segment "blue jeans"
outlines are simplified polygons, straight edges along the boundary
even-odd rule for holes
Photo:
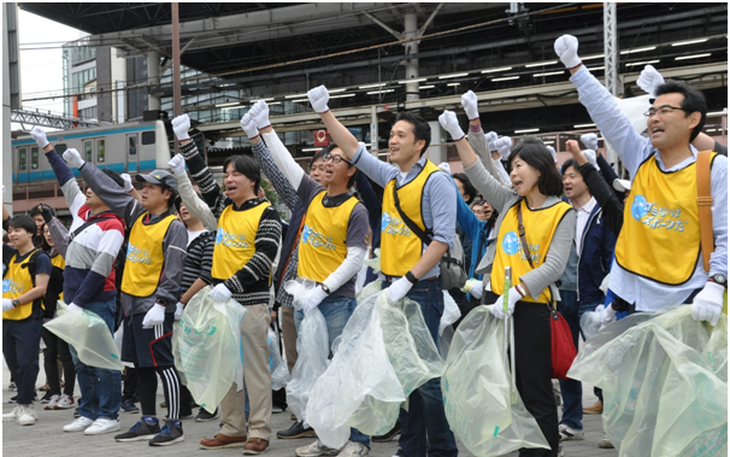
[[[326,323],[328,332],[330,350],[335,339],[340,336],[347,322],[354,311],[357,304],[357,299],[340,296],[328,296],[317,307],[323,315]],[[351,427],[350,441],[357,442],[369,447],[370,441],[370,437]],[[295,324],[298,333],[301,322],[304,318],[304,314],[302,310],[296,310],[294,316]]]
[[[568,380],[559,380],[563,402],[563,410],[562,423],[576,430],[582,430],[583,407],[582,404],[582,382],[570,379]],[[558,304],[558,310],[566,320],[570,328],[576,348],[578,348],[579,342],[579,337],[582,333],[580,326],[580,319],[584,313],[594,310],[598,304],[596,303],[585,304],[578,301],[576,292],[572,291],[560,290],[561,300]]]
[[[412,393],[409,397],[408,412],[401,408],[399,418],[402,429],[399,441],[400,449],[397,454],[407,457],[453,457],[458,455],[458,451],[453,434],[446,419],[443,404],[443,398],[440,385],[440,377],[430,380]],[[444,311],[443,293],[439,279],[418,281],[406,296],[419,304],[427,327],[438,349],[438,331],[440,319]]]
[[[70,345],[69,346],[74,362],[81,398],[79,402],[79,412],[81,416],[94,420],[100,418],[117,419],[122,397],[121,371],[109,370],[88,366],[79,360],[76,349]],[[107,325],[113,336],[116,300],[105,302],[92,302],[85,305],[84,310],[97,314]]]
[[[38,306],[29,317],[21,320],[3,319],[3,352],[12,378],[16,384],[18,390],[17,403],[23,405],[31,405],[35,394],[35,386],[39,369],[39,355],[42,325],[42,310]]]

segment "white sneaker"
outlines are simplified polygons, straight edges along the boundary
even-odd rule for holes
[[[56,403],[61,399],[61,395],[53,395],[50,399],[48,403],[45,405],[44,410],[54,410],[55,408]]]
[[[120,430],[120,423],[119,419],[97,418],[89,427],[84,430],[84,435],[97,435],[111,432]]]
[[[330,448],[325,445],[318,439],[309,445],[295,449],[295,454],[299,457],[311,457],[330,456],[334,456],[338,455],[340,451],[337,449]]]
[[[614,448],[614,446],[609,437],[605,432],[602,438],[599,442],[599,448],[609,449],[610,448]]]
[[[20,409],[20,405],[16,405],[12,411],[8,413],[4,413],[3,416],[3,422],[10,421],[16,421],[18,416],[18,413]]]
[[[570,427],[565,424],[560,424],[559,429],[560,441],[579,440],[584,440],[584,430],[577,430]]]
[[[75,420],[71,423],[63,427],[64,432],[78,432],[83,431],[93,424],[94,422],[92,419],[82,416]]]
[[[55,410],[75,408],[76,406],[73,396],[66,395],[64,394],[54,405]]]
[[[362,457],[367,456],[369,452],[369,448],[361,443],[358,442],[348,441],[343,450],[339,453],[337,457]]]
[[[31,405],[19,405],[20,407],[18,413],[17,421],[19,425],[34,425],[37,419],[37,416],[34,407]]]

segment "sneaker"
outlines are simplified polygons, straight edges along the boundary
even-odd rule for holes
[[[57,398],[61,396],[52,394],[50,390],[47,390],[44,395],[41,399],[40,401],[42,404],[46,404],[50,402],[55,396]]]
[[[559,429],[560,441],[579,440],[584,440],[584,431],[571,428],[565,424],[560,424]]]
[[[284,410],[281,406],[275,405],[273,405],[272,408],[272,414],[279,414],[284,412]]]
[[[159,405],[160,408],[167,408],[167,404],[166,401],[163,400]]]
[[[15,383],[13,382],[11,382],[8,388],[9,390],[13,391],[17,391],[17,387]]]
[[[213,438],[203,438],[200,442],[200,448],[210,450],[219,449],[241,447],[245,447],[247,443],[247,437],[232,437],[218,432]]]
[[[599,448],[607,449],[614,448],[614,446],[610,439],[608,435],[604,433],[604,435],[603,436],[599,442]]]
[[[86,417],[79,417],[79,418],[70,423],[63,427],[63,432],[77,432],[84,431],[94,423],[94,420]]]
[[[602,402],[599,399],[593,406],[589,407],[583,408],[583,413],[586,414],[602,414],[603,410]]]
[[[19,404],[20,408],[17,414],[17,420],[18,424],[23,426],[30,425],[34,425],[37,419],[36,411],[32,405],[20,405]]]
[[[371,438],[373,442],[388,442],[392,440],[401,433],[401,425],[399,420],[392,429],[383,435],[375,436]]]
[[[44,392],[46,392],[50,391],[50,388],[48,384],[46,383],[45,385],[37,389]]]
[[[93,423],[93,424],[84,430],[84,435],[98,435],[120,430],[120,423],[119,419],[103,418],[97,418]]]
[[[160,430],[149,442],[149,446],[165,446],[184,441],[183,431],[181,421],[172,419],[174,420],[166,420],[164,425]]]
[[[47,403],[44,408],[44,410],[54,410],[55,408],[56,403],[61,399],[60,395],[52,395],[50,399],[45,403]],[[45,401],[41,400],[41,404]]]
[[[20,405],[16,405],[14,409],[11,412],[3,414],[3,422],[10,421],[17,421],[18,414],[20,409]]]
[[[245,446],[243,451],[243,455],[258,455],[264,453],[268,449],[269,445],[269,441],[261,438],[249,438],[249,439]]]
[[[218,408],[215,409],[213,413],[208,412],[208,411],[201,407],[198,413],[195,418],[196,423],[197,422],[205,422],[215,420],[218,416]]]
[[[126,432],[115,436],[114,439],[119,442],[127,442],[153,439],[160,430],[159,424],[157,418],[146,416],[142,416],[141,420],[139,421]]]
[[[66,395],[65,394],[55,403],[54,408],[56,410],[67,409],[74,408],[76,405],[72,396]]]
[[[139,413],[139,409],[132,400],[127,400],[121,404],[121,409],[125,412],[134,414]]]
[[[303,422],[299,421],[293,424],[289,429],[280,431],[276,433],[277,438],[282,439],[294,439],[310,437],[316,437],[316,432],[310,427],[304,427]]]
[[[363,444],[358,442],[348,441],[343,450],[339,453],[337,457],[363,457],[369,454],[369,448]]]
[[[336,449],[330,448],[325,445],[318,439],[309,445],[295,449],[296,456],[301,457],[308,457],[331,456],[335,456],[339,454],[340,450]]]

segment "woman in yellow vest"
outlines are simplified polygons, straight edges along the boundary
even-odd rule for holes
[[[512,188],[507,188],[489,174],[468,143],[454,113],[446,111],[438,118],[442,125],[453,137],[467,176],[482,195],[500,214],[496,227],[499,235],[478,266],[477,273],[490,274],[492,292],[484,292],[482,303],[495,303],[490,310],[500,320],[513,315],[517,388],[528,411],[533,415],[552,449],[530,451],[530,455],[558,456],[559,448],[558,420],[551,381],[552,371],[550,312],[553,301],[559,299],[555,283],[561,276],[566,266],[575,230],[576,217],[570,206],[559,198],[562,193],[562,181],[549,151],[539,139],[532,137],[523,138],[514,148],[508,159]],[[516,285],[504,291],[505,269],[508,265],[512,271],[511,283]],[[508,294],[508,310],[503,312],[503,294]],[[520,219],[524,222],[524,237],[521,236]]]

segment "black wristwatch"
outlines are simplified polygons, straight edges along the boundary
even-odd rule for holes
[[[11,303],[13,307],[16,307],[21,304],[20,303],[18,299],[13,299],[12,298]]]
[[[708,280],[716,283],[726,288],[727,288],[727,277],[723,274],[716,274],[708,278]]]
[[[330,289],[323,283],[321,283],[320,286],[323,291],[328,295],[332,294],[331,293]]]
[[[404,276],[411,284],[415,284],[419,281],[418,280],[413,273],[409,270]]]

